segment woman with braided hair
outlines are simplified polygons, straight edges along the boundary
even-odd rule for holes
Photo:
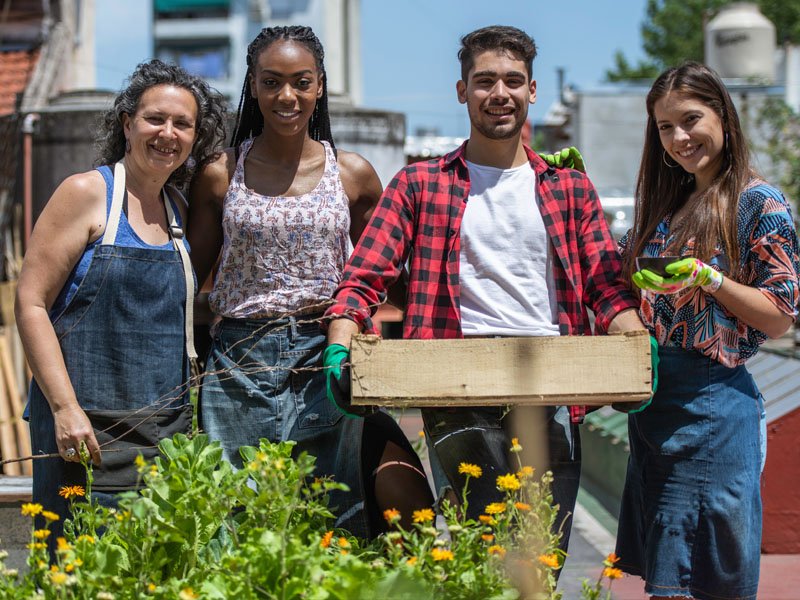
[[[378,534],[383,527],[382,510],[395,507],[410,519],[412,510],[431,506],[433,500],[419,459],[393,419],[383,411],[361,418],[346,418],[326,396],[326,376],[320,369],[325,337],[320,330],[320,318],[340,280],[351,245],[360,237],[383,190],[373,167],[359,154],[335,151],[329,121],[323,47],[309,27],[292,26],[264,28],[248,47],[247,69],[231,148],[199,172],[191,188],[189,237],[193,262],[200,281],[208,275],[222,248],[221,261],[209,300],[212,310],[223,319],[213,334],[200,401],[200,427],[222,443],[225,458],[240,467],[239,446],[257,445],[259,439],[296,441],[295,454],[305,451],[316,458],[315,476],[331,476],[351,490],[332,494],[330,505],[337,517],[336,525],[363,537]]]

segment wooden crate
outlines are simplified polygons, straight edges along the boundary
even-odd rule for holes
[[[481,338],[438,340],[382,340],[378,336],[356,335],[351,342],[351,365],[352,401],[354,405],[436,406],[535,405],[603,405],[615,402],[636,402],[651,396],[650,341],[646,332],[630,332],[622,335],[507,338]]]

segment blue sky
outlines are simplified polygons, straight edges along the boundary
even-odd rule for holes
[[[527,31],[536,41],[540,55],[534,60],[534,77],[537,81],[537,102],[531,109],[531,120],[541,120],[557,95],[557,67],[565,67],[567,82],[583,89],[589,89],[601,83],[605,70],[612,66],[615,50],[622,50],[631,61],[642,57],[640,27],[645,14],[645,0],[574,0],[570,2],[545,2],[538,0],[362,0],[362,34],[364,103],[367,107],[389,109],[406,113],[408,133],[421,126],[438,127],[443,135],[466,136],[468,132],[467,110],[456,101],[455,83],[460,75],[456,56],[460,36],[482,26],[497,24],[513,25]],[[130,2],[122,0],[102,0],[96,3],[97,87],[117,90],[137,63],[150,57],[152,50],[149,28],[151,2]]]

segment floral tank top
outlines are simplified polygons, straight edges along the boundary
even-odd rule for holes
[[[220,316],[245,319],[273,318],[290,313],[314,312],[323,310],[322,304],[329,300],[340,282],[348,251],[350,223],[349,204],[340,177],[335,155],[329,143],[322,141],[325,151],[325,167],[321,180],[311,192],[293,197],[274,197],[260,195],[246,186],[244,178],[244,162],[254,140],[250,139],[242,143],[236,168],[223,202],[222,221],[224,240],[220,267],[209,300],[212,310]]]
[[[753,178],[740,196],[738,218],[738,235],[740,258],[739,282],[757,289],[785,314],[795,317],[799,289],[798,274],[800,270],[798,241],[790,208],[782,193],[762,180]],[[673,295],[641,290],[640,318],[661,346],[675,346],[695,350],[729,368],[744,364],[767,338],[764,333],[744,323],[731,313],[710,294],[692,286]],[[670,232],[670,214],[657,227],[644,252],[649,256],[664,256],[675,237]],[[711,267],[725,272],[730,262],[718,248],[716,255],[710,262]],[[625,254],[632,245],[630,230],[619,242],[621,253]],[[693,239],[680,253],[683,257],[692,255]]]

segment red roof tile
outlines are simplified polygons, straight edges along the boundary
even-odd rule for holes
[[[15,112],[17,96],[24,91],[36,65],[39,55],[39,49],[31,50],[0,52],[0,117]]]

